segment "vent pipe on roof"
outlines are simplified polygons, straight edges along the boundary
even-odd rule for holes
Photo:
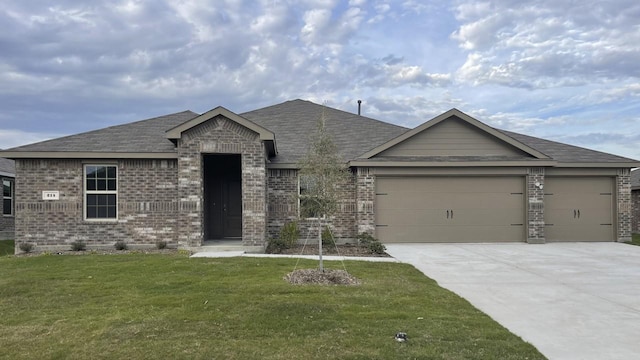
[[[362,100],[357,100],[358,106],[358,115],[361,115],[361,106]]]

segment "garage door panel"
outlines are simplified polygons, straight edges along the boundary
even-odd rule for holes
[[[376,179],[376,211],[377,237],[385,242],[471,242],[524,241],[524,215],[524,177],[428,177],[386,178]]]
[[[378,208],[383,209],[439,209],[444,208],[447,203],[447,194],[443,193],[439,194],[430,194],[429,201],[425,201],[423,193],[417,192],[399,191],[385,194],[386,195],[378,195],[376,198]]]
[[[613,222],[613,190],[614,182],[612,177],[548,177],[545,182],[545,237],[548,242],[561,241],[613,241],[615,236]]]
[[[418,192],[400,191],[398,192],[392,192],[377,196],[377,205],[378,209],[406,209],[410,210],[429,209],[461,209],[465,208],[486,209],[510,209],[521,206],[523,201],[523,194],[517,194],[494,193],[476,194],[435,193],[426,194]]]
[[[520,241],[524,232],[524,226],[468,226],[451,228],[450,226],[442,225],[437,225],[433,226],[384,226],[376,228],[377,233],[377,237],[387,243],[405,242],[408,243],[420,243],[431,242],[435,243],[448,242],[460,243],[479,242],[509,242]],[[470,238],[470,234],[474,234]]]
[[[418,209],[408,212],[404,209],[386,209],[385,214],[384,222],[380,222],[379,225],[389,225],[389,224],[405,226],[421,223],[425,225],[445,224],[448,221],[444,210],[436,209]]]
[[[607,241],[607,239],[611,239],[613,235],[613,225],[600,225],[600,224],[581,226],[577,226],[569,224],[567,225],[561,225],[553,224],[545,228],[545,235],[548,241],[552,242],[555,241]]]

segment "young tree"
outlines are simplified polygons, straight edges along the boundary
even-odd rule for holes
[[[326,117],[324,108],[318,122],[317,130],[310,138],[309,150],[299,163],[299,169],[301,192],[300,196],[301,210],[301,216],[309,218],[317,218],[318,232],[320,271],[323,271],[321,234],[323,229],[331,220],[338,210],[340,200],[338,191],[338,187],[347,183],[350,179],[351,175],[345,162],[338,152],[330,134],[326,131]]]

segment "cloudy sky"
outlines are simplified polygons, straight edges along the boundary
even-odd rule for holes
[[[356,113],[356,99],[363,99],[363,115],[413,128],[453,106],[495,127],[640,159],[640,3],[636,0],[547,0],[449,1],[307,0],[217,1],[174,0],[124,1],[112,0],[3,0],[0,6],[0,142],[0,149],[189,109],[201,113],[220,105],[239,113],[297,98],[306,99]]]

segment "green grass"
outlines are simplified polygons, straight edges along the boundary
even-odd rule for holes
[[[632,234],[632,242],[631,240],[630,244],[640,246],[640,234]]]
[[[13,255],[14,253],[14,241],[12,240],[0,240],[0,256]]]
[[[13,359],[278,359],[540,359],[544,358],[534,347],[512,334],[464,300],[439,286],[409,265],[390,263],[346,262],[347,269],[362,281],[361,286],[293,286],[281,278],[293,269],[296,260],[255,258],[190,259],[182,255],[131,255],[108,255],[13,257],[0,257],[0,358]],[[393,338],[397,331],[407,332],[410,341],[398,344]],[[315,267],[316,261],[302,261],[303,267]],[[327,262],[329,268],[341,268],[339,263]]]

